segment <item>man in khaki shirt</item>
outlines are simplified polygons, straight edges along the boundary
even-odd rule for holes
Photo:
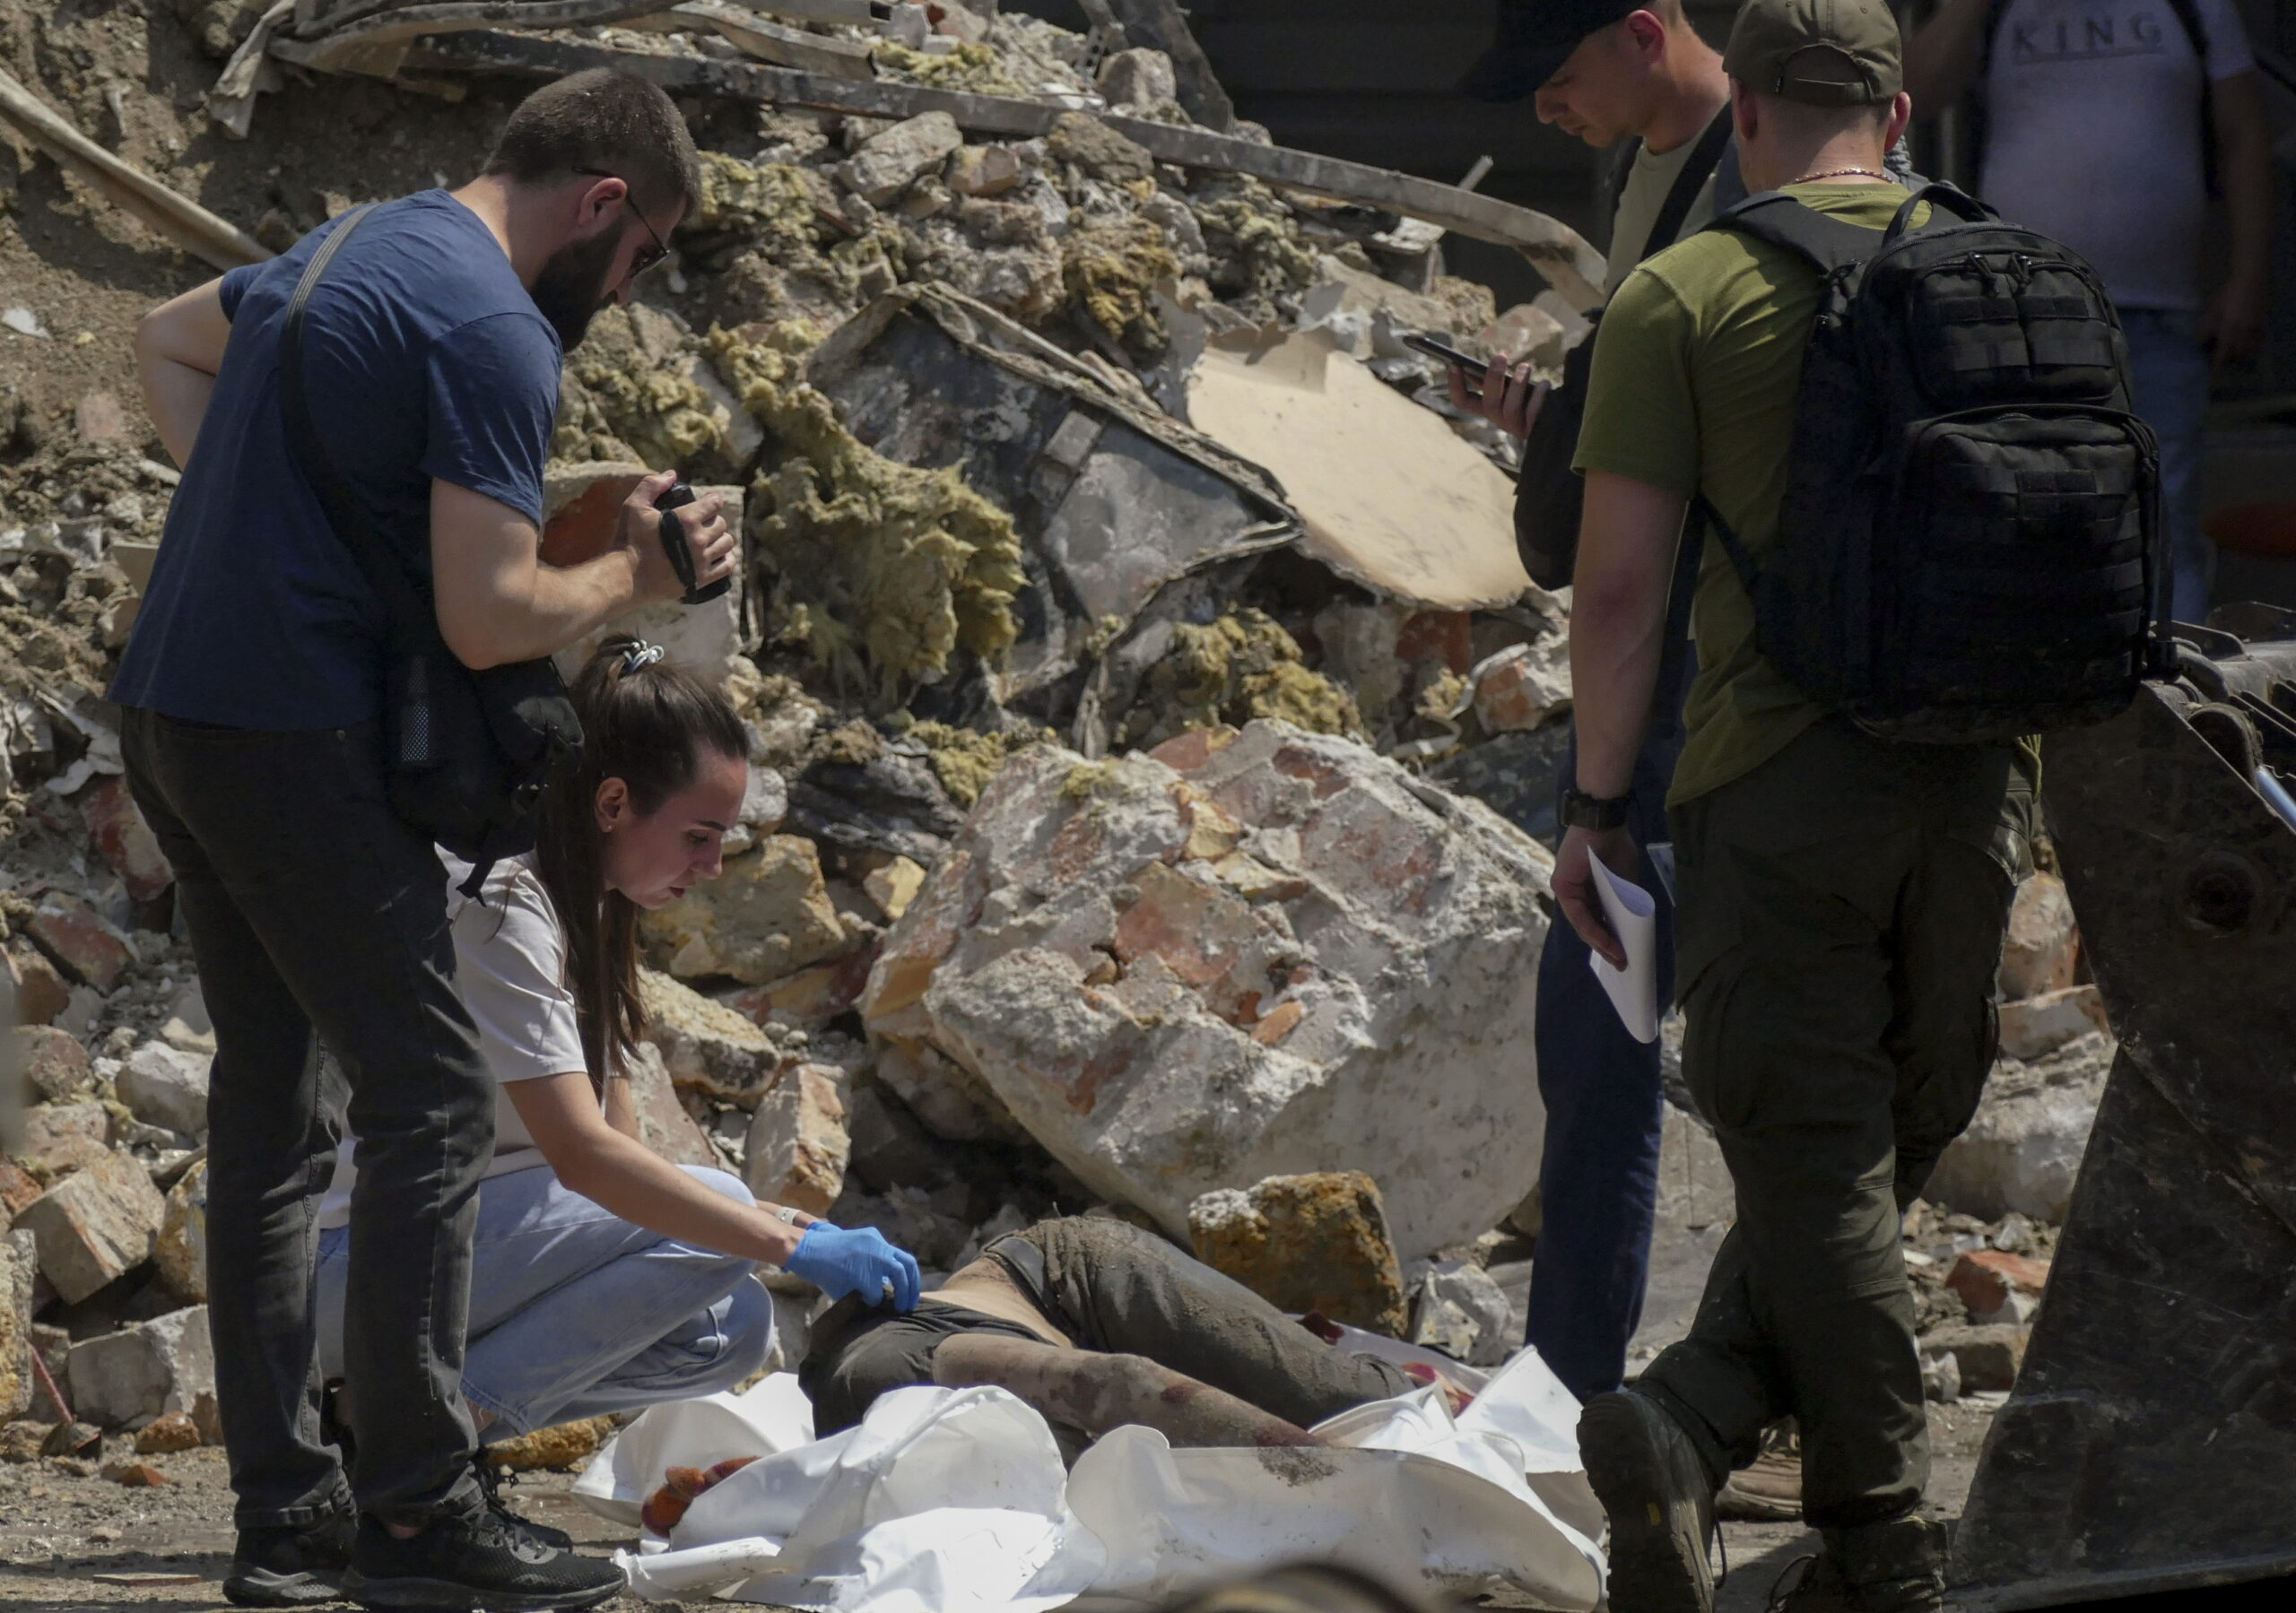
[[[1580,1420],[1581,1457],[1612,1522],[1610,1604],[1616,1613],[1701,1613],[1711,1606],[1712,1496],[1728,1470],[1749,1461],[1766,1426],[1790,1412],[1801,1424],[1804,1516],[1823,1534],[1824,1553],[1779,1606],[1787,1613],[1928,1613],[1943,1605],[1943,1532],[1918,1513],[1929,1468],[1922,1392],[1898,1217],[1975,1109],[1996,1042],[1990,993],[2015,880],[2028,867],[2035,760],[2030,745],[1890,745],[1813,703],[1759,652],[1746,589],[1717,545],[1699,575],[1692,616],[1699,666],[1668,805],[1679,879],[1685,1079],[1723,1149],[1739,1210],[1688,1338],[1661,1355],[1631,1390],[1590,1400]],[[1685,505],[1703,496],[1759,554],[1776,540],[1803,364],[1820,288],[1817,272],[1787,250],[1725,229],[1700,233],[1637,267],[1611,299],[1593,366],[1577,462],[1587,478],[1570,637],[1578,728],[1577,788],[1611,823],[1572,827],[1558,854],[1554,891],[1575,928],[1613,964],[1624,959],[1595,901],[1589,861],[1631,867],[1639,852],[1622,812],[1648,715]],[[1747,183],[1880,235],[1907,197],[1883,166],[1908,117],[1896,23],[1883,0],[1747,0],[1725,53]]]

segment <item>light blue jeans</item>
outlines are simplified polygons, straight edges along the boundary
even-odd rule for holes
[[[496,1417],[483,1438],[499,1441],[553,1424],[731,1389],[762,1367],[773,1338],[771,1301],[749,1261],[687,1244],[634,1226],[569,1190],[546,1166],[489,1178],[480,1185],[463,1390],[469,1401]],[[322,1234],[317,1279],[320,1368],[326,1377],[342,1376],[349,1228]],[[688,1174],[729,1198],[755,1202],[744,1184],[726,1172],[688,1166]]]
[[[2123,308],[2120,311],[2133,371],[2135,412],[2152,428],[2159,442],[2163,537],[2169,558],[2168,596],[2173,620],[2200,624],[2207,613],[2216,563],[2215,547],[2201,529],[2200,475],[2203,427],[2210,396],[2210,359],[2198,336],[2198,315],[2179,310]]]

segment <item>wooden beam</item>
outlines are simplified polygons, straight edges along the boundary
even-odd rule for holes
[[[864,80],[874,77],[869,45],[804,31],[767,21],[751,7],[721,0],[682,0],[665,10],[631,22],[624,26],[657,32],[715,32],[751,56],[769,63],[848,79]]]
[[[5,71],[0,71],[0,111],[60,164],[74,169],[122,208],[181,247],[221,270],[264,261],[275,255],[230,223],[146,175],[88,138]]]
[[[499,72],[558,76],[594,65],[613,65],[678,91],[896,120],[938,109],[975,133],[1024,139],[1048,134],[1065,108],[1043,102],[969,93],[886,81],[862,82],[747,63],[626,52],[489,30],[472,30],[429,39],[414,48],[408,65],[428,70]],[[1152,120],[1102,114],[1099,120],[1140,144],[1159,160],[1185,168],[1248,175],[1276,186],[1421,219],[1451,232],[1516,248],[1576,308],[1599,304],[1606,269],[1601,254],[1574,230],[1544,213],[1447,185],[1390,170]],[[274,40],[273,49],[287,60],[309,63],[308,42]]]

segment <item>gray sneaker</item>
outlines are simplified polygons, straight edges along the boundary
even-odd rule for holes
[[[1684,1431],[1658,1402],[1629,1391],[1597,1395],[1585,1405],[1578,1425],[1578,1442],[1587,1477],[1610,1521],[1608,1607],[1615,1613],[1711,1613],[1715,1591],[1709,1554],[1715,1536],[1713,1505],[1717,1486]]]

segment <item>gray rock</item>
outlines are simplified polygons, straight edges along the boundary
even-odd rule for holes
[[[1149,755],[1096,763],[1048,746],[1010,761],[968,819],[951,852],[885,940],[861,1007],[874,1036],[935,1049],[975,1079],[1055,1157],[1109,1200],[1140,1206],[1178,1237],[1198,1195],[1274,1176],[1360,1169],[1378,1183],[1397,1254],[1409,1260],[1481,1235],[1519,1202],[1535,1177],[1544,1116],[1529,1058],[1535,963],[1546,932],[1547,854],[1480,803],[1448,795],[1361,744],[1259,721],[1240,731],[1185,733]],[[930,1107],[906,1089],[900,1094],[930,1126]]]
[[[125,1154],[109,1154],[59,1183],[20,1212],[15,1226],[36,1235],[41,1271],[66,1303],[74,1305],[152,1257],[165,1210],[164,1201],[142,1165]]]
[[[1405,1274],[1411,1302],[1411,1343],[1439,1350],[1471,1366],[1486,1366],[1502,1363],[1517,1341],[1509,1330],[1511,1310],[1509,1296],[1497,1279],[1471,1260],[1418,1262]]]
[[[891,204],[913,181],[939,168],[963,142],[954,119],[948,113],[935,111],[908,118],[863,142],[851,159],[842,166],[841,176],[847,187],[877,207]]]
[[[191,1412],[200,1394],[214,1392],[214,1364],[204,1305],[187,1308],[74,1345],[70,1359],[75,1412],[84,1419],[104,1427],[120,1427],[171,1411]]]
[[[2110,1067],[2112,1043],[2093,1034],[2069,1045],[2047,1060],[2029,1066],[2005,1062],[1997,1069],[1971,1123],[1945,1150],[1924,1191],[1930,1202],[1991,1222],[2013,1212],[2049,1225],[2062,1224]]]
[[[211,1055],[180,1050],[161,1040],[138,1047],[114,1082],[119,1097],[137,1117],[148,1123],[196,1137],[206,1133]]]

